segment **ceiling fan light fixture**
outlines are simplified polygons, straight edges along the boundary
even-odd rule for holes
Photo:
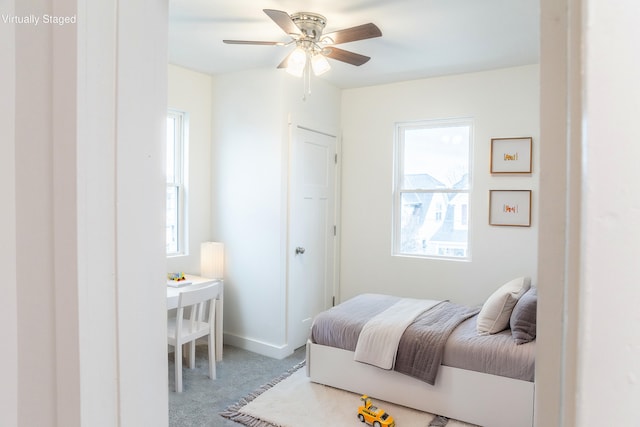
[[[325,17],[319,14],[310,12],[298,12],[290,15],[284,11],[272,9],[263,9],[267,16],[292,39],[288,42],[263,41],[249,40],[222,40],[228,44],[251,45],[266,45],[289,46],[295,43],[296,49],[277,65],[278,70],[284,68],[288,73],[298,77],[303,77],[306,90],[310,95],[310,81],[312,70],[314,75],[318,76],[329,71],[331,67],[327,59],[335,60],[356,66],[364,65],[371,57],[338,48],[334,45],[383,36],[380,30],[373,22],[323,34],[327,21]]]
[[[307,59],[307,53],[302,47],[297,47],[290,55],[287,64],[286,71],[291,74],[297,77],[302,77],[306,65]]]
[[[311,58],[311,65],[315,75],[318,76],[330,70],[331,66],[325,56],[320,53],[315,53]]]

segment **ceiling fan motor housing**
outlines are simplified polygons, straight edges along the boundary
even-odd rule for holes
[[[298,12],[291,15],[291,19],[295,24],[301,30],[304,37],[305,38],[317,43],[319,41],[326,24],[326,18],[319,14],[308,12]]]

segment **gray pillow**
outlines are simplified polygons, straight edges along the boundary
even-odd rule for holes
[[[537,289],[532,287],[519,299],[512,312],[510,320],[510,325],[512,336],[517,345],[533,341],[536,336],[536,331],[537,293]]]

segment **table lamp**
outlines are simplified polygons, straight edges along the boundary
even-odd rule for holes
[[[201,245],[201,268],[200,275],[203,277],[213,279],[223,279],[224,265],[224,244],[220,242],[203,242]]]

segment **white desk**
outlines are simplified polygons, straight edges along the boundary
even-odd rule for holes
[[[176,288],[176,287],[167,286],[167,310],[174,309],[178,307],[179,294],[184,290],[192,290],[211,283],[216,283],[220,288],[218,299],[216,301],[215,324],[215,343],[216,361],[221,361],[223,352],[223,290],[224,288],[222,280],[210,279],[204,278],[197,276],[185,274],[185,280],[191,282],[191,284]]]

